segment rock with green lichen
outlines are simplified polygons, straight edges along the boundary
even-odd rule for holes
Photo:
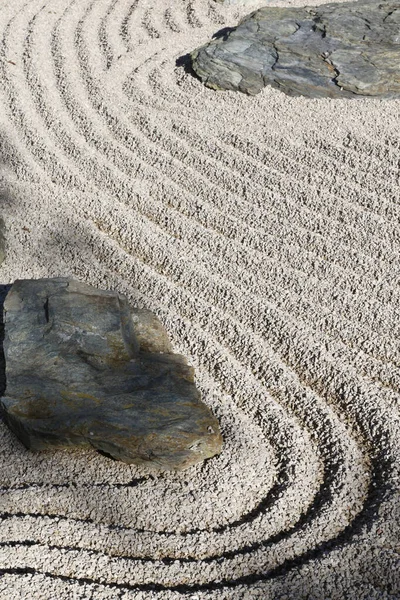
[[[100,290],[68,278],[16,281],[7,294],[4,304],[6,380],[6,389],[1,405],[5,420],[26,447],[36,451],[50,447],[76,446],[92,447],[126,463],[149,464],[165,469],[183,469],[220,452],[222,440],[217,420],[202,401],[194,382],[194,371],[182,356],[173,354],[165,329],[153,313],[143,310],[131,310],[126,298],[114,292]]]

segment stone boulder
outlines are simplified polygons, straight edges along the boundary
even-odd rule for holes
[[[365,97],[400,98],[400,2],[362,0],[358,2],[333,3],[315,7],[264,7],[249,15],[235,28],[191,53],[192,65],[195,72],[207,86],[216,89],[237,90],[253,95],[259,93],[266,85],[272,85],[289,95],[314,97],[349,98]]]
[[[6,422],[27,448],[38,450],[51,447],[75,446],[92,447],[126,463],[151,464],[164,469],[183,469],[220,452],[222,440],[217,420],[202,401],[194,382],[194,371],[182,356],[174,354],[163,326],[152,312],[144,310],[131,310],[125,297],[114,292],[101,290],[67,278],[15,281],[4,301],[6,391],[0,402]]]

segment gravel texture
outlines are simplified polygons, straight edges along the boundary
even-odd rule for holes
[[[216,94],[187,72],[185,55],[206,42],[217,30],[234,25],[249,9],[204,1],[94,0],[3,0],[0,15],[0,80],[1,212],[7,228],[7,256],[0,269],[0,284],[28,277],[71,276],[96,286],[125,293],[133,304],[155,311],[167,329],[176,351],[189,357],[197,376],[197,385],[222,426],[225,447],[221,455],[183,473],[159,474],[114,462],[89,450],[31,453],[1,424],[0,599],[242,600],[400,599],[399,396],[399,177],[400,101],[293,99],[269,88],[254,98],[229,92]]]

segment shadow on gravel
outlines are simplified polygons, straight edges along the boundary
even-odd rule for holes
[[[191,57],[189,53],[188,53],[176,59],[176,67],[182,67],[186,73],[187,73],[195,77],[196,79],[200,80],[199,76],[195,72],[192,67],[192,61]]]
[[[4,337],[3,306],[6,295],[11,287],[11,283],[7,284],[0,284],[0,399],[4,394],[6,385],[5,370],[5,362],[3,345]],[[5,257],[7,248],[6,229],[6,224],[3,218],[3,212],[5,207],[9,207],[14,203],[9,193],[2,189],[0,192],[0,274],[1,272],[1,265]],[[0,138],[0,182],[1,184],[2,166],[5,162],[4,158],[5,150]],[[0,421],[1,419],[1,412],[0,414]]]
[[[11,284],[0,284],[0,398],[4,395],[6,385],[5,368],[5,362],[3,345],[4,339],[4,331],[3,310],[3,306],[5,298],[8,292],[11,287]]]

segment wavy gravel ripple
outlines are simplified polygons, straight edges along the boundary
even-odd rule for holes
[[[135,304],[154,310],[168,329],[176,350],[190,357],[203,398],[219,418],[224,436],[223,454],[183,473],[159,473],[117,463],[87,450],[29,453],[0,422],[0,599],[12,598],[209,600],[400,599],[400,421],[399,282],[400,234],[400,102],[319,100],[287,97],[269,88],[255,98],[209,90],[190,74],[185,56],[217,32],[236,23],[250,7],[221,5],[212,0],[3,0],[0,15],[0,206],[7,228],[7,258],[0,269],[0,285],[19,278],[70,275],[96,286],[120,290]]]

